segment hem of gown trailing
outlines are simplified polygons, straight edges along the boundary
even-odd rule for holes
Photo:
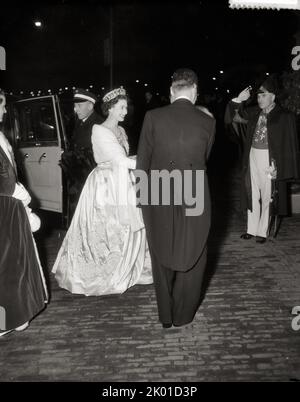
[[[0,218],[1,222],[0,241],[2,248],[0,258],[0,330],[11,330],[31,320],[46,308],[45,302],[49,300],[44,277],[35,244],[26,212],[22,202],[11,197],[0,197]]]
[[[124,293],[132,287],[138,285],[144,286],[147,285],[152,285],[154,280],[150,279],[152,280],[139,281],[135,283],[129,287],[125,287],[124,289],[112,289],[107,291],[103,291],[98,293],[96,291],[92,291],[91,293],[85,291],[87,290],[79,286],[73,285],[70,287],[64,284],[58,283],[60,287],[61,288],[66,290],[73,294],[83,295],[88,297],[95,296],[100,296],[113,295],[122,294]]]
[[[117,202],[118,197],[115,172],[111,169],[102,169],[98,167],[91,172],[84,186],[70,226],[59,251],[52,270],[59,286],[75,294],[83,294],[87,296],[98,296],[112,294],[122,294],[129,288],[137,284],[153,284],[150,255],[146,250],[147,245],[146,235],[141,216],[141,211],[135,207],[130,209],[129,214],[123,215],[124,208],[120,208]],[[122,175],[123,180],[128,180],[129,196],[132,197],[132,183],[127,170],[127,176]],[[132,198],[129,203],[132,205]]]
[[[32,236],[33,244],[37,260],[38,264],[38,266],[42,283],[45,295],[44,299],[44,303],[47,304],[48,304],[49,300],[49,295],[46,283],[46,281],[42,267],[39,256],[38,251],[35,240],[33,234]]]

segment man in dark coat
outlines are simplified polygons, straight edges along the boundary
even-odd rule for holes
[[[156,189],[151,181],[156,173],[166,172],[174,175],[178,173],[182,179],[182,186],[176,187],[172,181],[163,183],[163,191],[159,194],[159,198],[163,197],[163,193],[170,191],[171,196],[169,205],[161,201],[157,203],[149,201],[149,205],[142,205],[142,209],[152,263],[154,282],[157,299],[159,319],[164,328],[185,325],[192,321],[200,303],[201,297],[202,278],[206,264],[207,251],[206,246],[210,225],[210,198],[206,173],[206,163],[214,140],[215,128],[215,119],[194,107],[197,96],[197,75],[190,69],[179,69],[174,74],[172,80],[170,105],[147,112],[144,121],[139,144],[137,158],[137,169],[147,173],[151,198],[156,198]],[[184,193],[188,187],[194,192],[198,189],[198,196],[203,197],[203,210],[197,212],[190,210],[186,198],[181,204],[176,202],[177,193]],[[184,175],[189,172],[192,176]]]
[[[75,148],[82,149],[92,149],[91,138],[93,124],[101,124],[104,119],[94,111],[94,106],[98,98],[92,93],[83,89],[79,88],[75,90],[73,101],[74,101],[74,110],[79,120],[76,123],[73,136],[73,143]]]
[[[74,105],[74,110],[78,118],[76,122],[69,152],[65,152],[62,157],[62,166],[66,175],[68,182],[69,210],[69,220],[70,220],[74,212],[83,186],[89,174],[96,165],[93,156],[91,137],[94,124],[101,124],[104,119],[95,112],[94,108],[97,98],[92,92],[79,88],[75,90],[73,99]]]
[[[247,211],[248,216],[247,223],[247,232],[240,237],[246,240],[256,236],[256,242],[264,243],[267,237],[269,224],[270,206],[272,206],[272,214],[281,215],[287,215],[287,202],[286,181],[299,177],[299,153],[295,117],[289,112],[283,110],[275,101],[278,90],[278,85],[275,77],[269,77],[260,87],[257,95],[258,107],[244,108],[243,104],[250,96],[250,86],[242,91],[239,96],[231,101],[228,106],[232,117],[234,109],[238,108],[239,115],[248,121],[244,147],[242,170],[242,188],[241,197],[242,205]]]

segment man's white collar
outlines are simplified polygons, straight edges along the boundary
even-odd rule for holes
[[[191,103],[191,99],[188,97],[184,95],[181,95],[177,97],[174,99],[174,102],[178,100],[179,99],[186,99],[190,101]]]

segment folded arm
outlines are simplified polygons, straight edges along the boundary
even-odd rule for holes
[[[136,165],[136,161],[134,159],[127,157],[125,151],[118,141],[115,136],[111,131],[100,126],[94,125],[92,132],[92,143],[93,147],[94,155],[97,155],[97,150],[104,156],[106,161],[110,161],[114,165],[119,165],[125,167],[129,169],[135,169]]]

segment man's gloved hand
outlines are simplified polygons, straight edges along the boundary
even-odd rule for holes
[[[250,98],[251,94],[250,92],[252,88],[253,87],[249,86],[242,91],[240,93],[237,98],[234,98],[233,101],[241,103],[239,102],[242,102],[248,100]]]

